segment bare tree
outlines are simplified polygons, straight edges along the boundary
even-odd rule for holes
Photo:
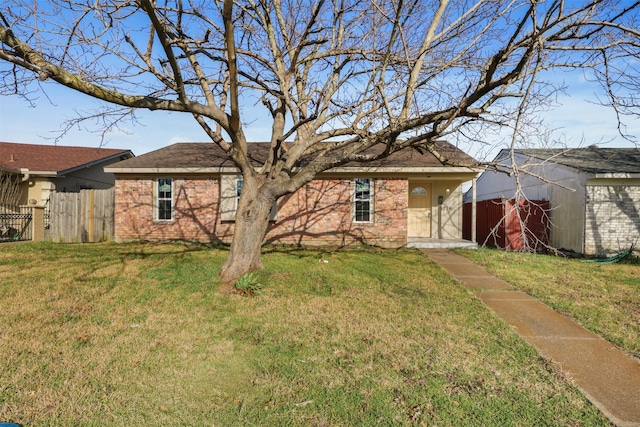
[[[20,200],[22,193],[20,186],[20,176],[15,174],[7,173],[9,172],[0,171],[0,206],[9,207],[13,207],[17,205]]]
[[[613,101],[621,100],[615,92],[620,75],[638,79],[634,69],[621,68],[622,60],[638,57],[638,2],[537,0],[270,0],[155,0],[103,1],[59,0],[41,1],[7,0],[2,7],[0,25],[2,93],[30,97],[34,80],[51,80],[106,102],[110,107],[103,115],[113,123],[140,108],[190,113],[214,142],[224,149],[243,174],[244,184],[237,211],[235,232],[228,259],[221,271],[222,282],[231,283],[247,272],[261,267],[260,251],[273,201],[298,189],[321,172],[348,162],[378,159],[415,145],[439,155],[431,143],[440,138],[478,140],[492,127],[513,127],[524,106],[543,102],[559,88],[544,78],[549,69],[560,67],[597,69]],[[271,155],[261,167],[254,168],[248,158],[245,128],[255,117],[258,104],[271,119]],[[365,154],[371,147],[381,147],[373,154]]]

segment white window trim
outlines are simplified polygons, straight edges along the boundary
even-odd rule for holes
[[[235,216],[238,208],[239,198],[237,194],[238,182],[243,180],[242,175],[223,175],[220,180],[221,203],[220,204],[220,218],[221,222],[231,222],[235,221]],[[277,203],[274,203],[270,213],[269,221],[277,221],[278,217],[278,208]]]
[[[170,177],[162,177],[154,180],[154,192],[153,196],[154,204],[154,220],[161,222],[173,222],[175,219],[175,179]],[[159,194],[159,181],[162,179],[171,179],[171,219],[159,219],[160,200],[168,200],[166,199],[160,199]]]
[[[240,194],[238,194],[238,184],[241,183],[244,188],[244,182],[243,178],[236,178],[234,182],[234,213],[237,212],[238,206],[239,206]]]
[[[363,177],[358,177],[360,178],[355,178],[351,181],[352,185],[352,222],[359,224],[370,224],[374,222],[374,215],[375,211],[374,204],[375,197],[374,190],[374,184],[375,182],[373,178]],[[356,220],[356,201],[368,201],[363,199],[356,200],[356,179],[365,179],[369,180],[369,221],[362,221]]]

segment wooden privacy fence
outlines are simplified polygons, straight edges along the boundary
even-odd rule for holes
[[[48,239],[55,242],[96,242],[113,240],[114,234],[114,220],[115,190],[113,188],[104,190],[82,190],[78,193],[52,193],[49,200],[49,208],[50,214]]]
[[[550,225],[549,220],[550,205],[548,201],[540,200],[520,200],[517,207],[515,199],[505,199],[498,198],[477,202],[476,217],[477,243],[495,247],[518,251],[528,249],[541,249],[548,245]],[[470,202],[463,205],[463,239],[470,239],[471,235],[472,207]]]

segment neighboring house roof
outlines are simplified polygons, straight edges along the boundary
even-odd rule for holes
[[[17,173],[24,173],[28,170],[29,174],[36,174],[54,176],[59,176],[112,159],[133,157],[131,150],[84,147],[29,144],[0,142],[0,169]]]
[[[214,143],[177,143],[110,166],[105,171],[116,173],[167,172],[200,172],[204,173],[217,172],[228,169],[236,169],[235,165],[220,147]],[[423,150],[407,148],[393,154],[386,158],[366,163],[352,162],[334,170],[342,169],[366,168],[442,168],[443,164],[433,155]],[[470,168],[474,166],[477,161],[449,143],[440,141],[435,144],[438,152],[453,166]],[[248,143],[249,156],[257,167],[267,158],[270,143]],[[381,146],[372,148],[370,152],[374,153],[378,150],[383,150]]]
[[[640,173],[640,148],[602,148],[594,146],[583,148],[551,149],[523,149],[515,150],[516,153],[542,160],[546,162],[556,163],[590,173],[598,174],[617,173]]]

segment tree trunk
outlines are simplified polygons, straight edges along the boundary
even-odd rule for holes
[[[261,247],[268,227],[270,211],[274,201],[262,194],[245,183],[240,199],[238,209],[236,213],[235,227],[230,250],[228,257],[221,269],[220,274],[222,285],[221,292],[231,292],[238,279],[250,272],[262,268],[261,259]]]

